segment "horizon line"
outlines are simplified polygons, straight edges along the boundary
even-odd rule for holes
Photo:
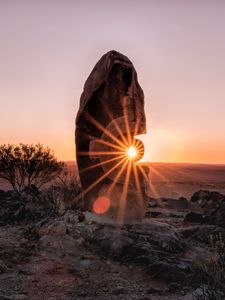
[[[209,163],[203,162],[205,163],[198,162],[200,163],[196,162],[174,162],[158,161],[153,162],[147,161],[145,162],[139,162],[139,164],[146,164],[144,163],[153,164],[182,164],[189,165],[187,164],[192,165],[210,165],[214,166],[212,165],[221,166],[225,166],[225,162],[223,163]],[[74,160],[60,160],[66,163],[75,163],[78,161]]]

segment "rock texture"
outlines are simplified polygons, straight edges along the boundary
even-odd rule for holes
[[[198,192],[194,193],[192,197],[191,196],[191,201],[194,205],[194,208],[198,210],[198,218],[195,218],[195,222],[197,222],[207,224],[214,224],[220,226],[225,226],[225,196],[222,194],[218,192],[205,190],[199,190]],[[185,221],[189,221],[190,223],[190,214],[194,214],[192,211],[189,215],[186,216]]]
[[[123,165],[121,155],[125,155],[130,145],[136,145],[139,149],[139,153],[136,159],[140,159],[144,152],[144,147],[141,141],[134,138],[137,134],[142,134],[146,132],[146,122],[144,108],[144,95],[137,79],[137,74],[131,61],[125,56],[115,51],[110,51],[104,55],[95,66],[88,78],[85,84],[83,92],[81,96],[79,109],[76,119],[76,154],[80,178],[85,197],[84,198],[85,209],[92,210],[96,200],[100,196],[104,196],[110,198],[111,209],[110,213],[114,216],[118,214],[119,199],[123,193],[123,187],[126,180],[133,191],[126,198],[125,214],[132,218],[143,215],[143,211],[141,201],[137,205],[131,198],[140,199],[140,189],[134,188],[135,182],[135,176],[132,165],[129,180],[126,179],[126,167],[118,177],[118,175]],[[105,194],[115,180],[117,180],[111,195]],[[143,181],[143,175],[140,171],[136,171],[141,183]],[[116,166],[121,160],[121,164]],[[106,162],[112,159],[114,159],[110,162]]]
[[[111,300],[122,299],[126,300],[135,299],[169,300],[182,299],[193,299],[192,294],[201,284],[198,266],[206,261],[215,254],[209,247],[209,236],[219,236],[225,238],[225,228],[214,224],[198,224],[198,219],[192,217],[189,221],[183,222],[185,215],[194,209],[195,203],[182,198],[176,200],[168,198],[149,198],[146,216],[142,221],[138,220],[119,226],[112,219],[87,212],[75,210],[66,210],[63,216],[46,216],[40,220],[35,219],[10,225],[4,224],[0,228],[0,299],[30,299],[34,300],[45,299],[88,299]],[[149,216],[149,212],[155,212],[155,216]]]

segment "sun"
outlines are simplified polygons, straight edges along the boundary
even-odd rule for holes
[[[127,151],[127,154],[130,159],[133,159],[135,156],[136,158],[137,152],[136,148],[132,145],[132,146],[129,147]]]

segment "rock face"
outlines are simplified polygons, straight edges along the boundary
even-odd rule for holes
[[[125,56],[115,51],[110,51],[104,55],[95,66],[85,83],[83,92],[81,96],[79,109],[76,119],[76,130],[75,134],[76,142],[76,155],[80,178],[84,194],[84,203],[85,209],[92,211],[94,206],[98,206],[98,200],[100,205],[94,212],[104,211],[104,207],[109,205],[109,209],[106,209],[108,215],[115,217],[121,214],[130,218],[143,217],[143,203],[142,199],[143,185],[143,175],[146,179],[146,173],[139,166],[135,164],[143,155],[144,151],[144,147],[142,142],[133,137],[146,132],[146,122],[144,110],[144,95],[137,79],[137,74],[131,61]],[[127,151],[132,144],[137,150],[136,155],[131,159],[127,159]]]
[[[87,212],[85,214],[85,218],[83,222],[79,222],[76,212],[68,211],[65,215],[55,220],[50,220],[43,225],[35,227],[40,238],[40,248],[50,251],[53,259],[62,259],[64,252],[68,254],[69,262],[73,262],[78,265],[81,253],[85,254],[88,249],[94,254],[97,255],[103,259],[112,260],[125,265],[136,266],[144,266],[149,274],[163,278],[182,280],[187,273],[190,265],[190,257],[186,257],[187,244],[178,231],[173,226],[153,220],[145,220],[128,225],[118,226],[106,223],[100,219],[96,218],[94,214]],[[60,247],[57,245],[60,239]]]

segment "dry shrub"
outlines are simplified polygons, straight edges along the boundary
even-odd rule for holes
[[[26,188],[35,185],[39,189],[45,185],[51,182],[57,178],[62,172],[64,167],[64,163],[56,159],[52,150],[47,147],[43,147],[41,144],[31,145],[21,143],[17,145],[11,144],[5,145],[7,144],[0,145],[0,179],[7,183],[11,185],[12,189],[19,194]]]
[[[217,234],[213,234],[209,236],[209,249],[212,253],[212,257],[200,265],[198,268],[198,274],[201,279],[201,284],[198,290],[193,295],[193,299],[198,300],[225,300],[225,239],[221,233]]]
[[[54,211],[60,215],[64,213],[66,209],[75,209],[78,207],[80,199],[79,195],[81,192],[81,187],[79,178],[76,172],[72,171],[69,171],[65,168],[61,174],[58,177],[53,186],[50,186],[45,192],[45,201],[51,203],[51,205]]]

